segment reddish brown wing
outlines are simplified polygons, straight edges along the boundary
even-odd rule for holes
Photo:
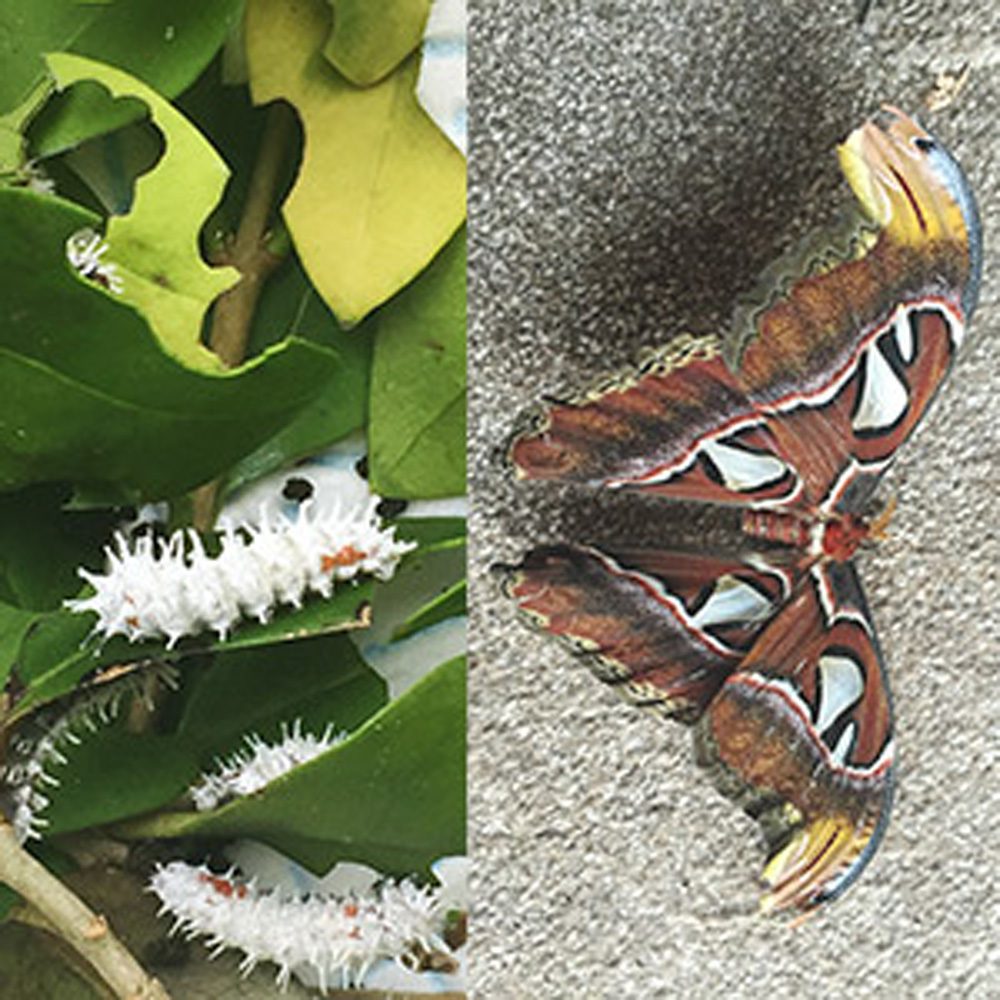
[[[713,340],[683,338],[640,375],[578,401],[554,405],[539,420],[535,428],[515,439],[509,456],[521,477],[565,480],[612,488],[632,488],[680,499],[759,506],[857,510],[898,449],[914,429],[948,371],[965,330],[959,295],[933,295],[871,304],[863,313],[872,317],[862,328],[852,327],[824,343],[814,327],[832,320],[804,311],[813,281],[827,284],[826,295],[850,289],[852,264],[793,284],[786,299],[764,312],[737,375],[726,367]],[[793,327],[785,309],[798,319]]]
[[[791,599],[763,630],[737,670],[729,676],[701,720],[696,736],[700,762],[711,768],[721,791],[732,797],[761,822],[771,851],[763,876],[768,889],[761,901],[763,909],[794,908],[807,911],[845,891],[873,854],[887,822],[892,796],[893,736],[891,705],[878,646],[857,577],[850,563],[820,563],[811,568]]]
[[[982,241],[974,199],[958,165],[932,137],[903,115],[890,114],[853,132],[840,150],[842,166],[866,216],[836,238],[822,238],[771,270],[763,296],[736,315],[726,367],[715,339],[682,337],[631,377],[553,407],[513,443],[510,456],[520,476],[640,489],[682,499],[799,509],[801,525],[820,524],[825,511],[858,512],[897,449],[913,430],[948,371],[977,299]],[[785,604],[763,584],[770,576],[739,578],[760,565],[668,553],[606,553],[564,548],[538,550],[510,575],[510,594],[547,630],[587,649],[604,678],[622,685],[643,703],[661,702],[670,714],[698,722],[700,757],[715,770],[721,787],[760,819],[771,845],[764,907],[809,910],[845,891],[873,854],[887,821],[892,792],[892,719],[878,647],[856,576],[850,564],[821,562],[810,568]],[[730,579],[768,596],[756,611],[747,590],[718,586]]]
[[[817,255],[776,295],[772,289],[756,308],[745,309],[734,328],[732,359],[751,402],[765,413],[782,455],[803,474],[807,499],[824,509],[855,509],[919,421],[950,367],[977,301],[982,260],[982,239],[975,199],[957,161],[920,126],[898,112],[887,110],[879,122],[870,121],[853,132],[839,149],[841,165],[867,219],[847,233],[842,248]]]
[[[964,334],[964,320],[956,297],[929,296],[904,300],[866,326],[856,338],[844,340],[832,366],[810,382],[806,371],[784,372],[757,373],[763,382],[747,387],[750,398],[766,416],[766,424],[785,463],[800,471],[805,502],[824,511],[858,511],[900,446],[912,432],[947,373]],[[763,334],[746,351],[740,373],[747,378],[761,356],[774,311],[762,316]],[[820,339],[809,327],[823,319],[813,316],[801,322],[800,337],[818,344]],[[823,276],[830,283],[851,282],[849,271],[839,270]],[[804,293],[808,279],[792,287],[791,304]]]
[[[738,311],[731,337],[732,371],[721,361],[715,339],[682,337],[633,376],[547,410],[533,429],[514,440],[510,457],[521,477],[562,479],[602,486],[636,488],[678,498],[760,506],[858,510],[903,441],[910,435],[949,369],[975,303],[981,258],[979,225],[973,198],[956,162],[916,123],[894,114],[883,127],[870,122],[853,133],[840,150],[843,167],[865,212],[846,233],[818,235],[772,268],[757,302]]]
[[[570,480],[596,486],[636,488],[677,498],[724,503],[789,504],[801,496],[799,475],[783,458],[762,414],[748,398],[737,377],[726,367],[715,339],[682,337],[651,359],[635,377],[607,385],[579,400],[553,405],[536,422],[536,427],[514,439],[509,456],[521,478]]]
[[[585,654],[596,673],[641,705],[657,707],[670,716],[689,723],[698,717],[745,654],[756,635],[788,597],[795,577],[792,570],[759,557],[746,560],[658,550],[625,550],[612,553],[591,548],[565,545],[533,549],[518,566],[501,568],[507,573],[506,591],[541,629],[568,641]]]

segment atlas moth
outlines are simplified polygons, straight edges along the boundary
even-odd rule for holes
[[[935,138],[901,112],[889,108],[851,133],[839,149],[840,165],[860,206],[845,232],[820,235],[768,271],[771,280],[752,303],[737,310],[727,338],[681,336],[631,374],[575,399],[553,403],[512,440],[508,456],[520,479],[553,480],[740,507],[747,550],[714,553],[630,547],[603,550],[585,545],[554,545],[532,549],[518,566],[501,566],[507,593],[539,628],[580,648],[600,677],[639,703],[694,727],[697,761],[710,770],[719,788],[760,822],[770,852],[763,873],[762,910],[810,911],[845,892],[873,856],[887,826],[893,794],[895,750],[891,702],[879,645],[852,557],[860,546],[879,535],[885,518],[868,519],[867,510],[881,476],[918,423],[951,367],[976,304],[981,270],[981,230],[973,193],[956,161]]]
[[[246,877],[233,868],[222,873],[176,860],[156,869],[148,886],[162,903],[160,912],[174,917],[173,929],[188,937],[205,936],[214,956],[229,947],[242,951],[241,971],[248,975],[261,961],[278,965],[277,982],[283,989],[293,976],[325,993],[328,988],[390,988],[399,982],[392,969],[411,974],[403,979],[408,989],[434,991],[439,987],[462,989],[460,970],[465,927],[460,916],[468,910],[467,858],[441,858],[431,866],[437,885],[419,885],[409,878],[387,879],[367,866],[342,862],[320,880],[284,859],[293,870],[293,885],[266,876],[276,869],[275,853],[257,845],[237,845],[241,865],[264,852],[266,875]],[[311,887],[303,891],[300,884],[304,876]]]
[[[395,539],[394,529],[382,527],[377,514],[378,498],[373,497],[363,505],[348,508],[334,507],[316,516],[308,503],[301,504],[296,518],[261,516],[256,524],[224,523],[219,536],[220,553],[208,556],[197,532],[178,530],[165,539],[143,534],[135,539],[119,531],[106,551],[107,571],[100,575],[81,568],[78,574],[93,587],[93,595],[67,600],[64,605],[77,613],[94,612],[98,618],[93,630],[104,639],[121,633],[131,642],[163,638],[170,649],[182,638],[211,630],[224,639],[243,617],[268,622],[278,604],[300,607],[308,593],[329,597],[336,583],[367,574],[383,580],[392,576],[401,557],[415,545]]]

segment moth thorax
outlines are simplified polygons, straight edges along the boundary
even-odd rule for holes
[[[855,514],[840,514],[817,524],[817,536],[814,542],[814,552],[837,562],[843,562],[853,557],[860,545],[871,537],[871,530],[867,521]]]

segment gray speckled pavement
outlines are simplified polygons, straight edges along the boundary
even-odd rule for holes
[[[998,506],[1000,502],[998,268],[996,233],[1000,231],[1000,3],[877,0],[863,28],[856,24],[854,0],[811,2],[472,0],[471,460],[474,507],[470,821],[478,900],[472,925],[474,995],[485,1000],[692,997],[995,997],[1000,995],[1000,792],[998,788]],[[899,497],[889,541],[863,557],[861,569],[894,686],[899,762],[895,812],[878,856],[844,898],[796,930],[753,914],[762,853],[756,826],[719,795],[693,764],[688,732],[621,703],[557,644],[522,627],[488,575],[487,566],[541,541],[675,538],[693,524],[689,511],[632,498],[513,483],[497,456],[516,416],[544,394],[579,388],[678,332],[721,330],[736,295],[750,288],[758,271],[807,228],[829,217],[847,193],[833,156],[836,143],[885,99],[917,113],[937,74],[967,62],[972,73],[956,103],[921,117],[961,159],[979,196],[986,235],[985,281],[971,336],[948,384],[887,478],[883,493]]]

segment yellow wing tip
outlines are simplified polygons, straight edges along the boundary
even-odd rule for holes
[[[807,912],[818,906],[840,879],[845,871],[862,852],[867,840],[845,816],[825,816],[796,831],[787,844],[770,857],[762,872],[762,880],[769,889],[760,898],[760,913],[769,915],[781,909],[792,908]]]
[[[927,149],[936,141],[919,123],[892,106],[885,106],[881,114],[856,128],[838,148],[841,169],[867,215],[899,242],[914,245],[957,237],[965,239],[965,223],[961,209],[927,155]]]

